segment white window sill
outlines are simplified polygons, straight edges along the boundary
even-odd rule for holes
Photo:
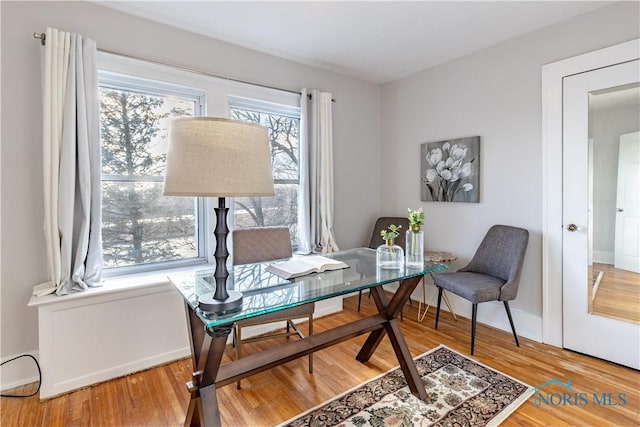
[[[26,306],[34,307],[51,304],[74,301],[79,302],[83,299],[116,294],[125,292],[163,286],[169,284],[168,275],[180,272],[186,272],[212,269],[216,267],[212,264],[199,264],[194,266],[157,270],[152,272],[138,273],[106,278],[102,282],[102,286],[88,289],[81,292],[76,292],[62,297],[54,294],[38,297],[33,295]]]

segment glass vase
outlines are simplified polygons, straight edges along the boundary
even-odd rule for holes
[[[424,265],[424,232],[418,228],[412,228],[406,231],[406,239],[405,243],[406,249],[406,268],[417,268],[422,269]]]
[[[376,262],[378,268],[387,269],[399,269],[404,267],[404,250],[399,246],[394,244],[394,240],[389,240],[384,244],[379,246],[376,251]]]

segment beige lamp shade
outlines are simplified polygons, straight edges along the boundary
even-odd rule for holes
[[[274,192],[270,147],[267,129],[262,126],[246,122],[221,118],[205,117],[177,118],[171,123],[164,184],[164,195],[176,196],[228,197],[257,196],[273,196]]]

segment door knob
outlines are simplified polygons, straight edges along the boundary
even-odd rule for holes
[[[567,230],[571,232],[575,232],[578,228],[575,224],[570,224],[567,226]]]
[[[622,212],[625,211],[621,208],[617,208],[616,211],[618,212]]]

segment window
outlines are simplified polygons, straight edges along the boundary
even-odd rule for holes
[[[239,199],[231,206],[230,221],[241,227],[284,225],[290,227],[293,245],[297,243],[297,219],[299,186],[298,167],[298,142],[300,115],[300,94],[266,88],[239,82],[235,82],[156,63],[100,52],[98,58],[101,113],[102,175],[102,229],[105,275],[125,274],[214,261],[213,254],[208,248],[215,247],[215,238],[210,224],[215,221],[214,208],[217,204],[215,198],[168,197],[162,195],[169,122],[174,118],[184,116],[200,116],[227,117],[260,123],[270,128],[276,197],[259,199]]]
[[[270,141],[275,192],[275,197],[243,197],[234,199],[234,225],[238,228],[272,226],[285,226],[289,228],[294,249],[298,241],[298,223],[299,173],[299,146],[300,108],[234,96],[229,96],[230,118],[259,124],[268,128]]]
[[[105,268],[128,267],[124,270],[158,269],[158,263],[173,264],[202,262],[206,256],[204,232],[204,203],[202,199],[182,197],[167,197],[162,195],[169,122],[178,117],[203,115],[204,107],[204,92],[168,83],[143,79],[116,73],[101,71],[99,75],[101,145],[102,149],[102,236]]]

